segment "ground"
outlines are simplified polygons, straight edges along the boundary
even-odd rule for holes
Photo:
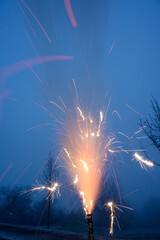
[[[22,240],[33,240],[31,239],[38,240],[86,240],[88,239],[88,235],[64,231],[60,231],[56,229],[52,230],[43,229],[39,229],[32,227],[24,226],[20,226],[8,224],[0,224],[0,240],[15,240],[13,239]],[[160,234],[145,234],[126,233],[118,236],[112,236],[114,237],[108,236],[95,236],[95,240],[102,240],[106,239],[111,240],[140,240],[144,239],[151,240],[160,240]]]

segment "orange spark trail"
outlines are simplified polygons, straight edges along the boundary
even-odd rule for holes
[[[4,172],[0,178],[0,182],[1,182],[8,172],[13,165],[14,164],[10,164]]]
[[[109,56],[116,42],[116,40],[115,40],[112,45],[107,55],[107,58]]]
[[[137,134],[141,132],[142,130],[143,132],[143,129],[147,126],[142,126],[144,127],[138,128],[140,129],[133,134]]]
[[[55,38],[57,41],[58,37],[56,27],[55,21],[54,18],[53,8],[52,7],[51,0],[48,0],[49,6],[50,8],[52,21],[54,29],[55,34]]]
[[[73,12],[71,6],[70,0],[64,0],[65,7],[69,18],[72,25],[72,26],[76,28],[77,27],[77,23],[75,18],[73,14]]]
[[[94,34],[94,27],[92,27],[91,35],[89,43],[89,50],[88,53],[90,57],[92,47],[92,43]]]
[[[30,131],[34,129],[38,128],[42,126],[49,125],[53,125],[50,123],[44,123],[37,125],[30,128],[25,131],[26,132]]]
[[[27,67],[30,68],[31,71],[39,81],[43,86],[43,82],[42,81],[33,69],[31,65],[29,64],[31,63],[28,63],[24,62],[24,65],[25,63]],[[27,64],[28,64],[28,65],[27,66]]]
[[[20,0],[17,0],[17,2],[24,16],[30,27],[32,31],[36,38],[36,34],[33,28],[26,15],[19,1]]]
[[[112,112],[112,116],[115,112],[121,121],[122,119],[120,115],[117,110],[115,110]]]
[[[30,68],[32,72],[39,81],[42,85],[43,84],[42,80],[41,80],[35,71],[34,71],[32,67],[30,67]]]
[[[41,59],[32,41],[30,37],[29,38],[29,34],[28,34],[26,29],[25,28],[25,32],[29,41],[30,42],[33,49],[37,56],[37,58],[38,56],[41,62]]]
[[[53,55],[54,56],[45,56],[41,57],[41,60],[39,57],[21,61],[16,63],[14,63],[10,65],[0,68],[0,75],[2,76],[1,80],[4,80],[9,77],[17,73],[26,69],[30,66],[38,65],[42,63],[54,61],[69,60],[73,60],[73,58],[72,56],[68,56],[58,55],[57,56]]]
[[[138,112],[130,106],[127,104],[125,105],[128,107],[140,116],[143,117],[143,115]]]
[[[41,222],[46,209],[48,205],[49,201],[47,201],[42,213],[40,219],[38,223],[38,225],[36,229],[36,234],[34,235],[37,235]]]
[[[125,134],[119,131],[118,133],[122,135],[128,139],[129,140],[130,140],[132,139]]]
[[[34,177],[35,180],[36,178],[45,166],[49,160],[48,158],[47,160],[39,170]]]
[[[116,183],[117,188],[119,196],[120,203],[122,204],[122,200],[119,187],[118,181],[115,170],[112,162],[112,168],[114,176]]]
[[[51,42],[51,40],[48,35],[39,21],[35,15],[26,3],[22,0],[21,1],[26,8],[30,13],[36,21],[46,36],[49,42]]]

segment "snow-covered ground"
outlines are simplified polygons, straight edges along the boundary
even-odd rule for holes
[[[52,229],[49,230],[45,228],[40,228],[38,229],[34,227],[26,226],[22,226],[7,224],[0,224],[0,240],[15,240],[13,239],[22,240],[73,240],[86,240],[88,239],[88,235],[77,233],[70,232],[66,231],[61,231],[56,228],[56,227]],[[144,239],[151,240],[160,240],[160,231],[155,232],[152,230],[148,230],[148,232],[145,230],[140,230],[128,231],[124,231],[120,234],[113,236],[114,237],[108,236],[95,236],[95,240],[102,240],[106,239],[119,240],[140,240]]]
[[[78,240],[83,239],[87,239],[87,234],[86,236],[84,235],[67,232],[60,231],[56,229],[52,230],[54,229],[47,230],[49,229],[42,228],[36,229],[38,228],[27,226],[22,226],[7,224],[0,224],[0,240],[5,239],[10,240],[14,239],[23,240],[33,240],[31,239],[38,240],[48,240],[52,239],[53,240],[57,240],[61,239],[61,240],[65,239],[69,239],[74,240],[74,239]]]

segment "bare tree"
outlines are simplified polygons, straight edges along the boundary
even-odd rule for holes
[[[140,119],[139,124],[143,131],[150,141],[153,146],[159,151],[160,151],[160,107],[157,100],[154,98],[152,98],[151,103],[152,109],[152,111],[151,115],[150,112],[148,118],[142,119]],[[160,163],[154,162],[146,151],[144,152],[146,156],[149,160],[150,160],[155,164],[159,166],[160,166]],[[142,146],[143,148],[143,145]]]
[[[50,151],[49,157],[44,167],[44,169],[40,179],[41,179],[41,180],[45,185],[46,186],[50,189],[46,190],[48,191],[48,198],[47,196],[48,204],[48,214],[47,225],[49,229],[50,227],[50,220],[51,204],[52,199],[53,201],[52,197],[53,197],[51,190],[50,190],[53,186],[54,182],[57,182],[58,178],[58,173],[56,169],[56,165],[53,157]]]

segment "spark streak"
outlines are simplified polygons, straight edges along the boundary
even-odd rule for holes
[[[77,107],[78,112],[79,110],[80,117],[81,115],[83,122],[85,120],[85,116],[83,114],[81,109],[79,108],[81,107]]]
[[[130,106],[127,104],[125,105],[132,110],[140,116],[143,117],[143,115],[138,112]]]
[[[1,182],[10,169],[13,165],[12,163],[10,164],[9,165],[2,175],[1,174],[0,181]]]
[[[70,19],[72,26],[76,28],[77,27],[77,23],[75,18],[73,14],[73,12],[71,6],[70,0],[64,0],[64,5],[65,3],[66,10],[68,14],[69,19]]]
[[[101,124],[103,120],[103,113],[104,112],[100,111],[100,121],[98,125],[97,137],[99,137],[100,136]]]
[[[107,55],[107,58],[109,56],[112,50],[113,49],[116,42],[116,40],[115,40],[112,45]]]
[[[51,41],[51,40],[43,27],[35,15],[29,7],[24,1],[25,0],[21,0],[21,1],[26,8],[30,13],[38,24],[47,38],[50,43]]]
[[[135,154],[134,152],[134,156],[139,163],[142,168],[145,168],[145,165],[150,166],[148,167],[153,167],[154,165],[155,164],[151,161],[150,161],[143,159],[143,157],[136,152]]]
[[[122,119],[120,115],[117,110],[115,110],[112,112],[112,116],[115,112],[121,121]]]
[[[54,197],[54,195],[57,190],[58,195],[59,193],[59,184],[56,182],[55,182],[51,184],[51,186],[40,185],[40,186],[30,189],[25,191],[24,193],[27,193],[37,191],[48,190],[49,191],[53,201]]]
[[[26,15],[19,1],[20,0],[17,0],[17,2],[21,10],[21,11],[23,14],[30,27],[32,31],[36,38],[36,34],[33,28]]]
[[[108,202],[108,206],[110,207],[111,215],[111,220],[110,229],[109,233],[112,235],[113,235],[113,231],[114,217],[114,211],[113,202]]]
[[[109,233],[112,235],[113,235],[114,219],[116,219],[119,229],[120,229],[120,226],[117,218],[115,214],[115,209],[120,210],[118,211],[122,212],[124,211],[120,208],[125,208],[131,210],[133,210],[133,208],[128,207],[116,204],[112,201],[109,202],[104,204],[104,206],[106,209],[107,211],[109,206],[111,214],[110,216],[111,220]]]
[[[33,58],[29,59],[14,63],[4,67],[0,68],[0,75],[2,76],[2,80],[7,78],[17,73],[25,70],[26,69],[30,68],[30,66],[38,65],[47,62],[55,61],[66,60],[73,60],[73,57],[71,56],[66,56],[60,55],[54,56],[54,55],[52,56],[43,56],[40,58]]]
[[[33,163],[29,163],[27,166],[21,173],[12,186],[10,190],[7,194],[3,200],[4,203],[5,201],[8,197],[11,192],[20,179],[25,173],[32,164]]]
[[[75,185],[78,181],[78,176],[76,174],[76,177],[74,181],[74,183]]]
[[[88,172],[88,167],[86,163],[82,160],[80,160],[83,164],[84,167],[87,172]]]

